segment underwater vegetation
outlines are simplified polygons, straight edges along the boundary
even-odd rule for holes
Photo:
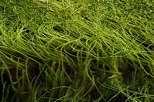
[[[154,22],[154,0],[0,0],[0,98],[1,102],[153,102],[154,100]]]

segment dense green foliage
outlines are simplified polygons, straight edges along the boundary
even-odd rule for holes
[[[2,102],[79,102],[154,102],[154,22],[154,0],[43,0],[0,0],[0,69],[1,81],[0,86],[1,88]]]

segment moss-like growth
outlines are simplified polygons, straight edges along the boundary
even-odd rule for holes
[[[154,23],[153,19],[154,15],[153,11],[154,7],[153,6],[154,2],[151,0],[77,0],[1,0],[0,3],[0,73],[1,77],[0,88],[1,102],[51,102],[55,101],[62,102],[139,102],[152,102],[154,99],[154,50],[154,29],[153,27]]]

